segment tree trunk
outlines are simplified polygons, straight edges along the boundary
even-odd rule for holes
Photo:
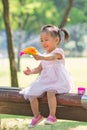
[[[59,27],[61,28],[64,27],[67,22],[67,19],[71,9],[73,5],[73,1],[75,0],[68,0],[68,4],[66,10],[65,8],[65,12],[62,20]]]
[[[10,70],[11,82],[11,86],[13,87],[17,86],[18,87],[17,73],[16,66],[15,58],[13,46],[12,30],[10,25],[9,14],[9,0],[2,0],[3,8],[3,15],[6,29],[7,39],[7,43],[8,53],[10,66]]]

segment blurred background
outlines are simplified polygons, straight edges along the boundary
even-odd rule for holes
[[[27,86],[29,82],[31,82],[34,77],[28,77],[28,78],[22,74],[22,69],[28,65],[29,65],[34,68],[36,64],[39,64],[35,62],[37,61],[33,61],[32,57],[26,56],[20,59],[19,52],[26,47],[30,46],[34,46],[35,47],[41,52],[43,51],[40,46],[40,41],[39,36],[41,27],[46,24],[53,24],[59,27],[65,27],[68,31],[70,33],[70,37],[69,41],[65,43],[63,39],[61,42],[61,47],[64,49],[66,58],[66,63],[74,79],[75,85],[78,86],[82,86],[87,85],[87,82],[85,77],[86,75],[87,70],[85,66],[87,65],[87,58],[86,60],[87,54],[87,0],[43,0],[37,0],[39,1],[33,0],[1,0],[0,3],[0,86],[11,86],[22,87]],[[78,67],[82,67],[82,69],[80,68]],[[78,76],[78,81],[77,79]],[[27,84],[25,83],[28,82]]]
[[[21,50],[25,48],[26,47],[32,46],[36,47],[38,51],[42,53],[43,51],[41,48],[40,44],[40,40],[39,36],[41,27],[46,24],[53,24],[61,28],[62,27],[66,28],[70,34],[70,38],[68,42],[65,43],[63,37],[60,45],[64,50],[66,58],[66,66],[68,70],[70,73],[75,85],[74,86],[73,92],[77,94],[77,88],[80,87],[84,87],[87,89],[87,0],[0,0],[0,87],[18,87],[22,88],[27,86],[31,83],[36,79],[38,75],[35,75],[27,76],[23,74],[23,70],[28,66],[32,68],[36,67],[39,63],[39,61],[34,60],[33,57],[29,56],[24,56],[20,58],[19,54]],[[6,129],[10,130],[14,129],[15,130],[19,129],[20,130],[25,129],[27,130],[26,126],[28,125],[29,121],[25,122],[25,118],[20,120],[20,119],[17,118],[22,118],[17,116],[16,117],[12,115],[11,118],[16,118],[18,119],[12,120],[4,120],[5,117],[9,118],[10,115],[1,115],[0,113],[0,127],[2,130],[6,130]],[[37,129],[39,130],[43,129],[50,130],[60,129],[61,130],[83,130],[81,129],[87,130],[87,123],[85,122],[64,121],[58,120],[58,122],[55,128],[47,127],[43,125],[38,126],[35,130]],[[21,122],[21,126],[18,126],[20,123]],[[16,123],[14,122],[17,121]],[[87,94],[87,90],[86,91]]]

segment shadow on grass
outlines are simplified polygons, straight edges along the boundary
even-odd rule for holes
[[[83,122],[69,121],[62,121],[60,122],[55,125],[55,129],[52,130],[73,130],[70,128],[76,128],[77,130],[78,126],[86,126],[87,127],[87,122]],[[86,129],[87,129],[87,128],[86,128]]]

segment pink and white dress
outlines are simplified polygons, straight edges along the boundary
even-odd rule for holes
[[[56,49],[52,51],[52,52],[47,55],[50,55],[56,53],[58,53],[62,55],[62,59],[61,60],[55,59],[57,60],[49,60],[51,61],[43,60],[41,61],[42,69],[40,76],[28,87],[24,89],[21,91],[19,92],[24,95],[25,99],[29,99],[29,97],[33,96],[38,97],[45,93],[45,92],[50,91],[55,91],[55,92],[60,94],[61,93],[67,93],[71,91],[73,87],[73,83],[71,79],[71,77],[65,67],[65,62],[64,51],[60,48],[56,48]]]

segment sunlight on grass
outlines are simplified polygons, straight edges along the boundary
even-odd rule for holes
[[[53,125],[44,125],[45,117],[44,120],[35,127],[31,129],[34,130],[87,130],[87,123],[85,122],[70,121],[64,120],[58,120],[57,123],[56,123]],[[1,130],[5,130],[7,128],[9,130],[13,130],[11,129],[16,130],[29,130],[28,125],[29,124],[31,120],[28,118],[13,118],[15,119],[11,118],[9,119],[2,119],[1,122]]]

